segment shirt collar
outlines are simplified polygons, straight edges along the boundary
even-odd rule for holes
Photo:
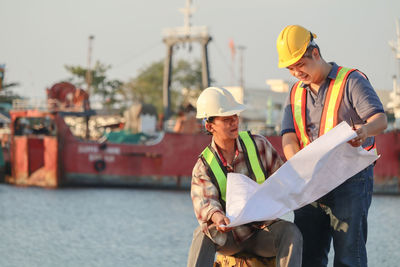
[[[211,146],[217,153],[220,159],[224,166],[226,166],[228,165],[225,159],[222,154],[219,150],[218,147],[215,142],[213,137],[212,139]],[[240,152],[243,152],[242,147],[241,149],[240,143],[238,138],[236,138],[236,147],[234,159],[236,159]]]
[[[332,66],[331,70],[328,75],[328,78],[331,79],[335,79],[337,75],[339,66],[334,62],[330,62],[328,63],[332,65]]]

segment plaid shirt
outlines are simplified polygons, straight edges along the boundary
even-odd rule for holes
[[[213,183],[207,172],[207,169],[200,157],[193,168],[191,187],[191,196],[196,217],[204,233],[212,239],[217,244],[222,246],[226,243],[227,233],[218,232],[210,219],[215,212],[225,213],[221,203],[219,193],[217,188]],[[259,135],[253,135],[263,166],[269,175],[275,172],[283,163],[278,154],[266,138]],[[235,227],[232,231],[235,240],[240,243],[250,237],[256,230],[264,227],[271,222],[258,222]],[[236,139],[237,150],[238,150],[231,165],[226,166],[229,172],[241,173],[251,178],[251,175],[247,167],[244,155],[243,150],[238,139]],[[218,152],[217,146],[212,138],[211,146]]]

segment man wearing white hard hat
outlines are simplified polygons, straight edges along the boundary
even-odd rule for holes
[[[259,183],[263,182],[282,165],[282,161],[275,150],[265,137],[258,135],[253,135],[247,131],[239,132],[239,121],[238,114],[247,108],[243,105],[237,102],[229,91],[223,88],[209,87],[202,92],[197,101],[197,118],[205,119],[205,128],[212,136],[212,141],[201,154],[193,170],[191,188],[191,193],[195,214],[200,225],[194,232],[188,260],[188,267],[197,266],[202,267],[213,266],[214,259],[216,251],[224,255],[234,255],[240,252],[245,252],[262,257],[276,257],[277,266],[300,266],[302,254],[302,237],[298,229],[293,223],[282,220],[256,222],[232,228],[222,227],[230,223],[225,213],[226,181],[228,172],[234,172],[243,174]]]

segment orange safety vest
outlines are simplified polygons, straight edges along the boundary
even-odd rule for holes
[[[343,97],[345,85],[349,74],[358,70],[343,67],[339,67],[336,78],[331,80],[325,98],[324,107],[320,121],[319,136],[324,134],[333,128],[338,124],[338,113]],[[295,129],[300,145],[300,150],[306,146],[311,142],[306,129],[306,108],[307,90],[302,86],[302,82],[298,81],[293,87],[290,93],[290,98]],[[369,150],[376,149],[375,141],[374,139],[374,144],[363,149]]]

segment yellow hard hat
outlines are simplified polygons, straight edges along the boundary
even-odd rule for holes
[[[198,98],[197,103],[197,113],[196,118],[207,118],[215,116],[229,116],[233,115],[238,114],[246,109],[246,106],[236,101],[231,93],[227,89],[220,87],[209,87],[205,88]]]
[[[282,30],[277,39],[276,44],[279,58],[278,67],[283,68],[287,67],[297,62],[304,54],[309,44],[312,40],[312,38],[318,37],[303,27],[298,25],[289,25]]]

